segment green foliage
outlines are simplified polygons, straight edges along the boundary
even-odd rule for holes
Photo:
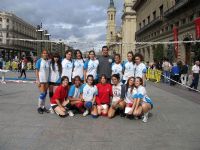
[[[161,44],[157,45],[158,46],[154,49],[153,53],[154,59],[155,60],[159,61],[163,59],[164,55],[164,45]]]

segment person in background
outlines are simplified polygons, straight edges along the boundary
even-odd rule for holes
[[[181,80],[181,83],[184,85],[186,85],[188,76],[188,67],[184,62],[183,65],[181,67],[181,78],[180,76]]]
[[[110,101],[112,94],[112,88],[111,84],[107,83],[107,79],[106,75],[101,75],[100,79],[100,83],[99,83],[95,86],[97,86],[98,93],[96,97],[96,101],[98,113],[98,115],[106,116],[108,115],[108,111],[110,103]]]
[[[21,61],[21,73],[20,71],[21,75],[19,77],[20,79],[23,75],[24,73],[24,77],[26,80],[26,72],[27,66],[27,62],[25,58],[24,57]]]
[[[192,70],[192,82],[190,86],[190,87],[195,89],[196,90],[198,86],[199,78],[200,68],[199,64],[200,66],[200,62],[199,61],[195,61],[195,65],[193,65]]]
[[[111,80],[111,75],[112,71],[111,70],[111,66],[113,62],[113,57],[109,55],[109,50],[107,46],[103,46],[102,49],[102,56],[101,56],[98,58],[99,62],[98,70],[98,74],[99,78],[102,74],[105,74],[107,78],[107,80],[110,84]]]
[[[171,66],[170,61],[169,63],[168,59],[164,58],[163,62],[162,67],[164,78],[164,83],[169,83],[169,79],[167,78],[170,78],[170,74]]]
[[[48,60],[48,54],[47,50],[43,50],[42,52],[42,56],[38,61],[37,59],[36,66],[36,83],[38,86],[40,93],[38,101],[38,108],[37,110],[39,114],[43,114],[44,112],[49,113],[49,111],[45,106],[45,102],[47,94],[49,78],[50,70],[50,64]]]
[[[180,77],[180,69],[179,66],[177,65],[177,63],[173,63],[173,65],[171,70],[171,79],[174,80],[174,81],[170,81],[170,85],[176,85],[176,82],[179,82],[179,77]],[[174,82],[175,81],[175,82]]]

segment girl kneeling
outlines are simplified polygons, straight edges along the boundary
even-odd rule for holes
[[[94,118],[98,117],[97,116],[97,109],[95,105],[96,101],[96,97],[97,93],[98,93],[97,88],[94,84],[94,80],[93,75],[88,75],[87,78],[87,83],[82,86],[81,93],[82,101],[84,102],[84,106],[86,109],[84,113],[83,112],[83,116],[87,116],[89,113],[90,111],[92,116]]]
[[[109,108],[108,115],[109,118],[113,118],[115,116],[116,110],[119,110],[120,116],[124,116],[124,109],[126,105],[125,100],[124,102],[125,93],[123,87],[120,82],[120,76],[119,74],[115,74],[113,75],[112,76],[112,81],[113,85],[112,87],[112,91],[113,99],[112,97],[111,107]]]
[[[69,80],[67,76],[63,76],[61,79],[61,85],[57,87],[57,88],[53,96],[50,101],[52,109],[54,110],[56,114],[57,114],[61,117],[65,117],[67,113],[66,113],[68,106],[69,102],[66,100],[68,93],[69,86],[68,88],[68,86]]]
[[[151,99],[147,96],[147,94],[146,90],[144,86],[141,85],[143,85],[143,81],[142,78],[138,77],[136,77],[135,81],[135,85],[137,92],[134,96],[133,94],[134,103],[133,101],[133,115],[137,117],[142,115],[143,113],[143,120],[141,121],[146,122],[147,122],[148,118],[149,111],[153,108],[153,103]]]

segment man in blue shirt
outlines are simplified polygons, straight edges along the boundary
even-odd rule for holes
[[[176,85],[176,82],[179,82],[179,79],[180,79],[180,69],[179,66],[176,63],[173,63],[173,66],[171,70],[171,78],[172,80],[175,80],[170,82],[170,85]],[[174,81],[175,81],[175,82]]]

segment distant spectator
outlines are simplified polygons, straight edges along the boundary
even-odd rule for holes
[[[194,89],[197,89],[199,80],[200,66],[199,68],[200,62],[198,61],[196,61],[194,66],[192,68],[192,78],[193,76],[192,80],[193,78],[192,83],[190,86],[192,89],[194,86]]]
[[[171,66],[170,61],[169,63],[168,59],[164,59],[162,66],[162,68],[164,76],[164,83],[169,83],[169,79],[167,78],[170,78],[170,74]]]
[[[180,79],[181,77],[181,83],[184,85],[186,85],[187,81],[188,73],[188,66],[187,65],[183,63],[183,65],[181,67],[181,73],[180,71],[181,75]]]
[[[172,69],[171,69],[171,78],[172,80],[175,80],[170,82],[170,85],[175,85],[176,84],[176,82],[179,82],[180,70],[179,66],[176,63],[174,63]],[[174,82],[175,81],[175,82]]]

